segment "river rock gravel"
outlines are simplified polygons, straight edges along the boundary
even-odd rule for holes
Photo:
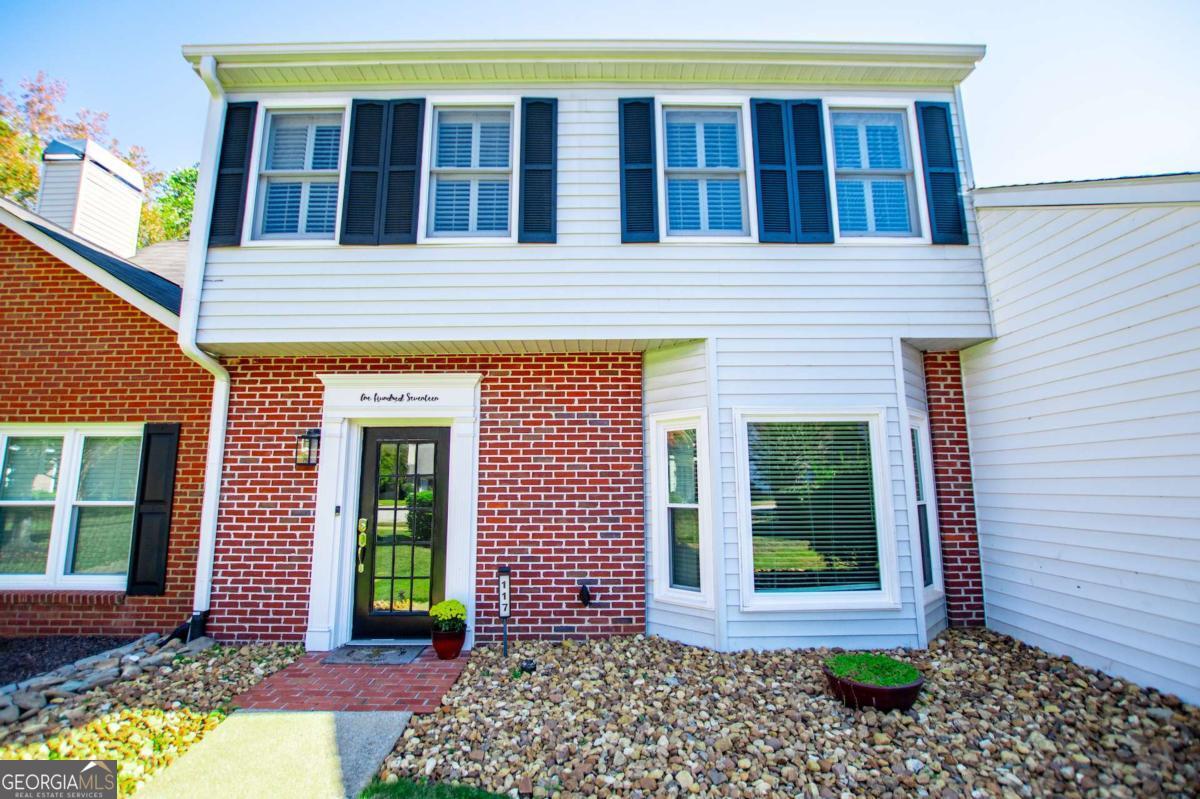
[[[415,717],[380,771],[384,782],[405,778],[464,783],[514,796],[687,797],[936,797],[950,799],[990,797],[1186,797],[1200,795],[1200,710],[1167,695],[1112,678],[987,630],[944,633],[924,651],[888,653],[912,661],[927,678],[917,705],[907,713],[850,710],[826,695],[820,664],[830,650],[721,653],[642,636],[586,642],[520,642],[502,659],[498,647],[479,647],[437,714]],[[536,661],[536,671],[524,674],[517,666],[524,658]]]

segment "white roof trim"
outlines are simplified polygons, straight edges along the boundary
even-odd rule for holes
[[[56,258],[174,331],[178,331],[179,317],[160,305],[39,230],[31,224],[26,212],[8,201],[0,201],[0,223]]]
[[[1180,173],[1174,174],[1145,176],[978,188],[974,190],[974,204],[976,208],[1029,207],[1042,206],[1182,204],[1200,203],[1200,173]]]

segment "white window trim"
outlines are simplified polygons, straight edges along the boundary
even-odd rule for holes
[[[325,248],[339,245],[348,159],[350,116],[350,101],[338,99],[326,102],[305,98],[281,98],[283,99],[259,100],[251,146],[250,161],[252,172],[247,178],[241,246],[249,248]],[[269,133],[268,124],[271,113],[294,113],[333,114],[342,113],[342,124],[337,186],[337,204],[335,214],[335,226],[332,238],[318,238],[299,235],[293,238],[274,236],[270,238],[256,238],[259,216],[259,189]]]
[[[901,609],[899,570],[888,455],[886,408],[801,409],[734,408],[734,416],[740,589],[740,607],[743,611],[828,610],[896,610]],[[843,422],[867,422],[869,430],[880,567],[881,588],[877,590],[779,593],[758,593],[754,591],[749,471],[748,422]]]
[[[429,95],[425,100],[421,167],[417,230],[417,243],[423,245],[492,246],[518,243],[518,219],[520,203],[520,169],[518,144],[521,136],[521,97],[515,95],[449,96]],[[430,215],[429,198],[432,180],[433,137],[437,110],[443,108],[465,109],[476,108],[505,108],[511,111],[510,160],[511,180],[508,235],[439,236],[429,234]]]
[[[866,96],[852,97],[823,97],[822,102],[829,198],[835,245],[840,244],[878,246],[911,246],[932,244],[928,221],[928,213],[924,179],[924,164],[921,156],[915,105],[917,100]],[[836,156],[833,139],[832,112],[836,111],[903,111],[906,119],[910,161],[912,165],[915,199],[916,227],[915,236],[843,236],[840,232],[840,222],[838,214],[836,175]]]
[[[911,430],[916,428],[921,449],[920,459],[909,462],[921,464],[921,478],[926,489],[926,498],[933,580],[931,586],[924,586],[923,572],[914,571],[914,581],[922,586],[924,602],[928,604],[944,596],[943,570],[940,548],[940,529],[938,521],[937,493],[932,462],[932,446],[931,435],[927,413],[910,409],[907,433],[908,446],[911,447]],[[920,530],[916,512],[916,487],[914,483],[911,500],[913,511],[910,524],[913,546],[920,551]],[[909,457],[915,459],[917,454],[910,452]]]
[[[658,200],[659,243],[697,245],[758,243],[758,237],[754,153],[750,119],[750,98],[735,96],[669,95],[655,97],[655,107],[656,185]],[[744,216],[748,233],[743,235],[669,234],[666,186],[666,162],[665,115],[666,108],[687,108],[699,110],[734,110],[738,112],[745,195]]]
[[[0,574],[0,590],[16,589],[77,590],[126,590],[128,574],[114,575],[74,575],[66,573],[66,558],[82,456],[83,442],[86,437],[143,437],[143,425],[109,424],[91,424],[86,425],[5,425],[0,428],[0,453],[6,451],[8,437],[41,436],[62,437],[61,471],[57,483],[45,574],[38,575],[20,575]],[[13,500],[0,503],[6,506],[24,506],[38,503]]]
[[[650,498],[652,504],[649,515],[652,545],[651,562],[653,573],[652,595],[655,602],[710,610],[714,608],[712,522],[709,482],[709,462],[707,412],[702,409],[656,413],[648,417]],[[668,495],[666,474],[667,464],[667,432],[685,429],[695,429],[697,436],[697,499],[699,522],[699,563],[700,591],[691,591],[672,587],[670,583],[670,564]]]

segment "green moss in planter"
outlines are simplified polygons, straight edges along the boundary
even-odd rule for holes
[[[832,656],[825,663],[836,676],[865,684],[888,687],[911,684],[920,678],[920,672],[911,665],[887,656],[868,653],[848,653]]]

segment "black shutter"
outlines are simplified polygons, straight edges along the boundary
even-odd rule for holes
[[[798,100],[789,102],[792,143],[793,168],[795,176],[795,198],[797,241],[801,243],[833,243],[833,238],[824,137],[824,120],[820,100]]]
[[[653,98],[619,99],[619,135],[622,233],[622,242],[655,242],[659,241],[656,190],[657,177],[656,170]]]
[[[352,104],[351,122],[340,240],[342,244],[378,244],[380,239],[380,195],[388,105],[387,101],[367,100],[354,100]]]
[[[165,587],[168,545],[180,430],[179,423],[145,424],[143,435],[139,475],[135,497],[134,517],[126,593],[130,595],[162,595]]]
[[[916,108],[926,191],[930,219],[931,239],[934,244],[968,244],[965,218],[949,104],[940,102],[916,102]]]
[[[789,178],[790,164],[786,126],[786,102],[781,100],[752,99],[751,107],[758,214],[759,238],[761,242],[796,242],[793,212],[792,182]]]
[[[522,98],[522,118],[518,242],[556,242],[556,186],[557,100],[553,98]]]
[[[210,219],[209,246],[239,246],[242,236],[247,184],[249,176],[253,137],[257,113],[257,102],[227,103]]]
[[[381,211],[382,223],[379,244],[411,244],[417,241],[417,223],[421,177],[421,163],[425,99],[392,100],[388,105],[385,177]]]

